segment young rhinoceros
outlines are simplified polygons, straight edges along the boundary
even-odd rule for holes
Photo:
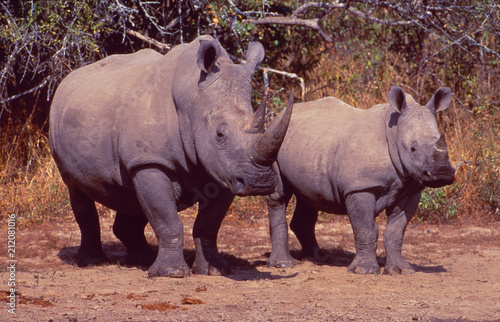
[[[128,55],[115,55],[74,71],[63,80],[54,97],[50,114],[50,144],[54,159],[68,188],[72,208],[81,231],[81,246],[74,260],[80,267],[107,261],[101,245],[99,220],[94,200],[117,211],[113,232],[127,247],[127,258],[133,262],[155,263],[148,269],[151,276],[183,277],[191,273],[183,255],[183,225],[178,212],[200,201],[199,211],[192,231],[197,251],[193,268],[194,273],[215,275],[229,273],[230,265],[218,252],[216,242],[218,228],[235,195],[252,195],[273,193],[278,178],[272,167],[288,125],[292,106],[265,131],[262,111],[265,101],[255,114],[251,105],[252,77],[256,67],[264,57],[264,49],[260,43],[250,43],[244,65],[234,64],[216,39],[205,35],[190,43],[174,47],[166,56],[151,50],[144,50]],[[153,253],[144,236],[144,228],[149,221],[158,239],[158,254]]]
[[[305,256],[311,256],[320,252],[315,235],[315,225],[319,211],[341,214],[346,212],[350,219],[355,238],[356,256],[347,271],[361,274],[380,273],[376,257],[378,233],[375,217],[385,208],[388,220],[384,241],[387,256],[384,274],[414,273],[412,266],[403,259],[401,254],[403,237],[407,224],[415,213],[424,187],[438,187],[450,184],[454,181],[455,170],[450,164],[444,135],[439,133],[435,113],[448,108],[452,95],[449,88],[440,88],[425,107],[407,99],[404,91],[398,87],[391,87],[388,97],[390,103],[375,106],[367,110],[357,109],[335,98],[327,98],[295,105],[291,121],[277,160],[282,181],[274,194],[268,196],[268,202],[273,250],[269,261],[269,265],[282,266],[293,265],[293,259],[289,256],[285,211],[292,194],[296,196],[297,203],[290,226],[300,242]]]

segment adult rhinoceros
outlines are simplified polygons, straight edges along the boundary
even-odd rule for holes
[[[199,201],[199,212],[194,224],[193,235],[196,247],[196,256],[192,271],[199,274],[228,274],[231,268],[218,252],[216,242],[218,227],[235,195],[269,194],[273,192],[278,178],[272,167],[287,128],[292,108],[290,104],[284,116],[277,119],[264,131],[261,109],[254,114],[251,106],[252,76],[256,67],[264,57],[264,49],[260,43],[250,43],[244,65],[233,64],[219,42],[207,35],[187,44],[177,46],[164,56],[152,50],[144,50],[128,55],[115,55],[74,71],[67,76],[57,89],[50,112],[50,143],[53,157],[68,188],[72,208],[81,231],[81,245],[74,261],[80,266],[100,263],[107,260],[101,245],[99,220],[94,201],[117,211],[113,232],[127,246],[127,260],[153,262],[148,271],[151,276],[183,277],[190,274],[190,270],[183,256],[183,225],[177,212]],[[158,240],[159,249],[156,259],[144,236],[144,228],[149,220]]]
[[[455,170],[450,164],[444,135],[439,133],[435,113],[444,110],[449,106],[452,95],[449,88],[440,88],[425,107],[407,99],[404,91],[398,87],[391,87],[388,97],[390,103],[375,106],[367,110],[357,109],[335,98],[326,98],[311,102],[296,104],[286,136],[278,155],[278,164],[282,182],[278,184],[276,192],[268,197],[273,249],[269,262],[273,265],[290,265],[293,261],[288,252],[285,210],[292,194],[296,195],[296,207],[290,226],[300,242],[305,256],[321,255],[315,235],[315,225],[318,215],[318,210],[333,213],[347,213],[354,231],[356,254],[348,268],[350,272],[364,274],[381,272],[376,257],[378,233],[375,217],[385,208],[388,220],[384,236],[384,244],[387,256],[384,273],[391,274],[415,272],[412,266],[403,259],[401,254],[403,236],[408,223],[416,211],[423,187],[440,187],[454,182]]]

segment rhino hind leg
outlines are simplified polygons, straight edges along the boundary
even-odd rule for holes
[[[193,236],[196,250],[195,257],[192,268],[192,273],[200,275],[209,275],[216,276],[227,275],[231,273],[231,268],[230,264],[219,252],[217,246],[217,236],[222,222],[233,200],[234,196],[228,192],[221,189],[216,196],[214,196],[206,203],[199,205],[199,210],[193,228]]]
[[[141,265],[150,266],[154,261],[157,254],[152,250],[147,241],[144,234],[144,229],[148,222],[147,218],[142,215],[130,215],[119,212],[117,212],[114,224],[113,225],[113,231],[115,235],[125,246],[127,250],[127,256],[125,260],[125,264],[132,265]]]
[[[305,258],[311,258],[315,260],[323,262],[329,259],[330,255],[319,247],[315,234],[315,227],[318,217],[318,210],[315,209],[309,206],[299,198],[297,198],[296,206],[290,225],[290,227],[298,239],[302,247],[302,253]]]
[[[75,185],[68,184],[68,189],[70,197],[71,206],[80,229],[81,233],[81,242],[79,250],[73,259],[74,264],[81,267],[105,264],[109,262],[109,261],[102,248],[99,219],[97,211],[95,206],[95,202],[90,198],[79,188]]]
[[[348,272],[359,274],[380,274],[380,268],[376,256],[376,252],[378,240],[378,227],[375,221],[375,196],[368,192],[359,192],[348,195],[346,199],[346,207],[354,234],[355,242],[356,254],[354,259],[348,267]]]

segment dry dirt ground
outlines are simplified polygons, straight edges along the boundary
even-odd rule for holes
[[[79,245],[79,230],[71,219],[61,223],[47,223],[16,231],[16,268],[15,275],[17,298],[15,316],[8,312],[8,283],[10,272],[4,266],[0,273],[0,320],[41,321],[141,321],[150,320],[173,321],[251,321],[370,320],[424,321],[455,320],[500,320],[500,223],[476,225],[431,225],[413,224],[408,227],[404,247],[404,256],[416,269],[416,274],[403,276],[372,275],[362,276],[348,273],[346,267],[352,259],[354,250],[352,231],[346,217],[336,216],[332,220],[320,222],[317,227],[317,235],[321,246],[333,254],[327,264],[319,264],[300,258],[300,247],[292,233],[290,239],[292,254],[298,259],[296,267],[283,269],[269,268],[264,264],[270,252],[267,218],[263,213],[240,219],[229,216],[224,222],[219,236],[219,248],[232,263],[233,271],[231,275],[218,277],[193,275],[183,279],[159,278],[146,278],[146,267],[122,267],[118,262],[125,254],[123,247],[112,234],[112,213],[101,217],[105,251],[114,263],[100,267],[78,268],[69,264]],[[185,232],[185,253],[188,263],[193,260],[194,248],[190,233],[195,215],[184,214]],[[1,263],[7,263],[7,231],[2,227],[0,241]],[[380,264],[384,263],[383,247],[380,242],[378,252]],[[154,235],[148,226],[147,238],[154,244]],[[379,220],[382,241],[385,220]]]

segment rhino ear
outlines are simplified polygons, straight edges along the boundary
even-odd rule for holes
[[[200,69],[206,73],[208,73],[215,64],[216,63],[220,53],[220,47],[218,43],[214,40],[200,40],[200,46],[197,53],[197,64]]]
[[[265,55],[265,51],[263,45],[259,42],[250,42],[249,45],[245,58],[246,58],[246,65],[252,73],[253,73],[258,64],[264,59]]]
[[[396,86],[391,86],[388,94],[388,98],[391,109],[392,108],[402,113],[404,109],[406,109],[407,105],[406,102],[406,96],[404,92],[400,87]]]
[[[438,112],[446,110],[449,106],[450,105],[452,96],[451,89],[447,87],[443,87],[439,89],[438,89],[434,95],[427,104],[426,107],[427,108],[434,114]]]

